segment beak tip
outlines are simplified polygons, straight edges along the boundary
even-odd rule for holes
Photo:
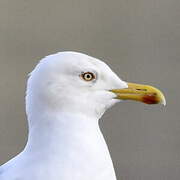
[[[166,99],[164,97],[161,102],[162,105],[165,106],[166,106]]]

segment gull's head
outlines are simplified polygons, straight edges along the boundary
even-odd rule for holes
[[[30,76],[27,87],[26,105],[27,115],[31,114],[32,111],[47,112],[64,112],[79,113],[86,116],[95,116],[99,118],[105,111],[107,109],[116,103],[122,100],[132,100],[141,101],[150,104],[156,104],[158,103],[165,104],[165,99],[162,93],[157,89],[151,86],[141,85],[126,82],[122,80],[103,62],[97,59],[81,53],[73,52],[62,52],[48,56],[41,60],[40,62],[33,71]]]

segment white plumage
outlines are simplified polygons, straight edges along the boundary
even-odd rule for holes
[[[128,87],[128,84],[120,79],[106,64],[99,60],[83,54],[74,52],[63,52],[45,57],[36,67],[30,75],[27,86],[26,105],[26,109],[29,128],[28,142],[24,150],[14,158],[0,167],[0,180],[116,180],[115,174],[113,166],[106,143],[99,128],[98,121],[106,110],[120,100],[115,98],[117,95],[109,90],[116,89],[123,89]],[[84,73],[87,73],[85,78]]]
[[[124,88],[128,85],[119,79],[110,69],[106,64],[96,59],[83,54],[72,52],[63,52],[45,57],[37,66],[32,73],[28,81],[26,101],[26,108],[29,126],[29,135],[27,144],[23,152],[5,164],[0,169],[0,179],[3,180],[93,180],[116,180],[115,175],[111,159],[105,142],[98,125],[98,121],[106,109],[118,101],[112,98],[116,96],[107,90],[115,88]],[[85,72],[93,72],[97,76],[95,80],[90,82],[84,80],[79,76]]]

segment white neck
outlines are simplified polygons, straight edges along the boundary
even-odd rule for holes
[[[91,119],[80,114],[73,114],[73,116],[67,113],[60,112],[60,113],[55,112],[49,113],[32,113],[35,115],[30,118],[33,118],[33,121],[29,120],[29,133],[27,147],[34,148],[40,148],[36,146],[38,146],[42,147],[42,146],[47,148],[47,143],[50,149],[54,142],[57,150],[59,146],[61,149],[62,147],[62,143],[69,140],[71,141],[75,138],[77,138],[76,135],[85,134],[89,135],[88,136],[88,137],[81,136],[78,138],[88,138],[94,136],[94,132],[99,132],[100,134],[100,131],[97,119]]]
[[[56,177],[52,177],[55,179],[68,180],[72,179],[75,180],[111,180],[116,180],[112,163],[107,146],[105,142],[102,134],[99,128],[98,119],[94,118],[89,118],[82,115],[78,114],[72,116],[66,113],[56,113],[38,113],[40,117],[36,116],[37,122],[32,125],[29,130],[29,136],[27,145],[23,153],[32,153],[31,157],[33,153],[40,158],[44,159],[43,166],[47,166],[47,170],[51,172],[48,174],[55,174],[51,171],[56,171]],[[52,164],[53,169],[47,164]],[[34,119],[36,117],[30,117]],[[86,174],[86,177],[83,176]]]

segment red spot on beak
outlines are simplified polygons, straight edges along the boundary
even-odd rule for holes
[[[150,95],[147,95],[143,96],[143,102],[147,104],[158,104],[158,99],[157,101],[156,95],[152,95],[154,94]]]

